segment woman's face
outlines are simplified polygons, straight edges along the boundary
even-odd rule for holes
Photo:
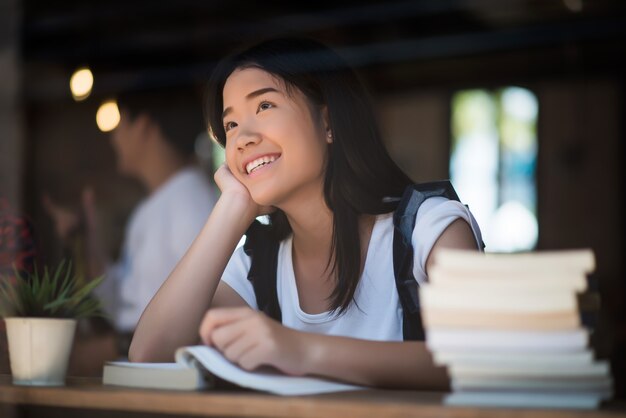
[[[330,139],[326,134],[326,122],[314,120],[304,94],[295,88],[287,92],[285,85],[263,70],[256,68],[238,69],[230,75],[225,84],[223,92],[224,112],[223,122],[226,133],[226,158],[228,166],[237,179],[246,186],[255,202],[262,205],[283,206],[287,199],[304,197],[308,193],[319,193],[323,179],[327,147]]]

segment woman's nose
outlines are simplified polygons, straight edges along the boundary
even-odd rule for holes
[[[251,145],[257,144],[261,141],[261,137],[259,133],[249,127],[244,127],[240,126],[239,133],[237,137],[237,148],[242,150]]]

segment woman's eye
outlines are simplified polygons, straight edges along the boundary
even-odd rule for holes
[[[268,109],[274,107],[274,106],[272,103],[266,102],[265,101],[260,103],[258,109],[257,113]]]
[[[224,124],[224,128],[225,132],[227,132],[237,126],[238,125],[234,122],[227,122]]]

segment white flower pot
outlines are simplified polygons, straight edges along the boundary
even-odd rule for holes
[[[71,319],[34,318],[5,318],[8,340],[10,364],[14,384],[18,385],[41,386],[61,386],[65,384],[65,378],[72,347],[77,320]]]

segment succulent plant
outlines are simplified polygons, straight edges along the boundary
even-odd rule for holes
[[[42,274],[36,267],[33,272],[15,270],[15,277],[11,280],[7,277],[0,276],[0,316],[5,317],[71,318],[77,319],[95,316],[103,316],[100,301],[91,294],[92,290],[100,284],[103,276],[87,282],[73,274],[71,262],[66,264],[65,260],[58,265],[53,274],[50,274],[48,268],[44,268]]]

